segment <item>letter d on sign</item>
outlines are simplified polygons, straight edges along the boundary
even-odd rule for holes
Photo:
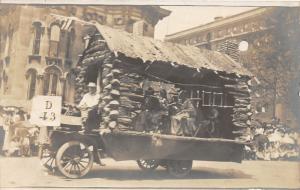
[[[50,101],[46,101],[46,105],[45,109],[51,109],[52,107],[52,102]]]

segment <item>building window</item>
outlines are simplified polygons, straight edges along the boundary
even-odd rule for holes
[[[28,88],[27,95],[27,99],[29,99],[29,100],[33,98],[35,94],[36,88],[36,82],[37,74],[36,70],[30,70],[30,72],[29,70],[27,74]]]
[[[52,27],[51,25],[50,35],[50,39],[49,56],[52,57],[58,57],[58,52],[60,37],[60,27],[57,25],[53,25]]]
[[[33,55],[38,55],[40,51],[40,44],[42,32],[41,23],[39,22],[35,22],[34,24],[33,22],[34,28],[34,34],[33,49]]]
[[[58,68],[54,67],[50,68],[47,69],[49,70],[46,70],[44,77],[43,94],[46,95],[58,95],[59,80],[60,74],[61,73]]]
[[[73,103],[74,102],[75,88],[75,80],[76,76],[74,74],[70,73],[69,73],[66,78],[65,86],[64,87],[63,100],[69,103]]]
[[[67,42],[66,49],[65,58],[67,59],[71,59],[72,56],[71,53],[74,37],[74,29],[70,29],[72,30],[67,34]]]

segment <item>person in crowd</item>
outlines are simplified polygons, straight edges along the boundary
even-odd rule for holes
[[[85,94],[80,102],[78,106],[81,111],[81,115],[83,120],[83,123],[84,131],[87,132],[99,125],[100,121],[100,118],[98,112],[98,105],[100,97],[100,94],[98,93],[97,92],[96,84],[92,82],[89,82],[88,87],[89,92]]]
[[[5,132],[3,147],[2,148],[3,152],[6,156],[10,156],[11,154],[11,146],[14,134],[14,130],[15,131],[12,124],[13,124],[13,112],[11,112],[10,110],[3,114],[3,120],[4,118],[3,124],[3,128]]]
[[[187,97],[187,93],[186,91],[182,91],[179,95],[179,102],[183,102],[183,103],[180,109],[182,111],[178,112],[175,116],[172,116],[171,123],[171,134],[173,134],[183,136],[194,136],[194,133],[196,129],[196,121],[197,111],[192,101]]]
[[[159,98],[159,102],[160,104],[161,110],[168,110],[168,108],[169,102],[167,97],[167,93],[165,89],[161,89],[159,94],[160,94]]]

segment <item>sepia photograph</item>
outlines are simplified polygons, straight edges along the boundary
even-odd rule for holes
[[[0,1],[0,189],[293,189],[300,189],[300,2],[278,1],[261,3],[249,1],[229,3],[225,1],[173,1],[160,3],[151,1],[95,1],[79,2],[75,0],[57,2],[43,1]]]

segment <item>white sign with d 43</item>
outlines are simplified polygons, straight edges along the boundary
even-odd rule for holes
[[[39,125],[44,126],[60,126],[61,120],[62,97],[60,96],[37,96],[33,98],[32,105],[31,115],[30,120],[31,124]]]

